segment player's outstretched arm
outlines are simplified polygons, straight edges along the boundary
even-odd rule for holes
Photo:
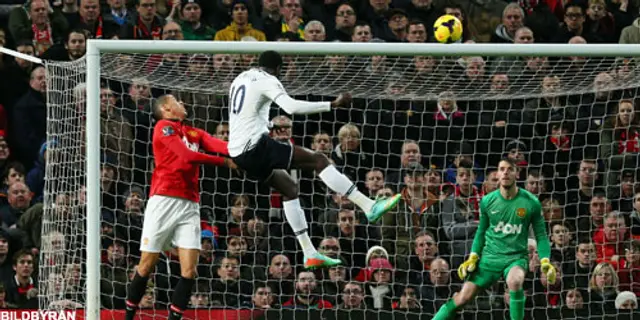
[[[214,137],[202,130],[200,130],[202,135],[201,136],[201,145],[205,151],[212,153],[222,154],[227,156],[229,155],[228,148],[228,144],[227,142]],[[239,169],[235,163],[232,159],[223,156],[224,165],[231,169]]]
[[[345,93],[338,96],[337,98],[330,102],[313,102],[298,100],[296,100],[285,94],[278,96],[275,101],[283,110],[290,114],[308,114],[329,111],[333,108],[344,106],[348,106],[351,102],[351,96],[349,93]]]
[[[351,100],[351,95],[347,93],[342,94],[333,101],[331,102],[313,102],[301,100],[297,100],[290,97],[280,82],[275,77],[267,79],[259,84],[261,93],[275,103],[286,112],[289,114],[310,114],[330,111],[333,108],[350,104]]]
[[[331,110],[331,102],[313,102],[293,99],[287,93],[280,95],[273,101],[288,114],[312,114],[317,113],[326,112]]]
[[[221,166],[227,164],[227,158],[216,156],[214,156],[194,151],[188,148],[183,142],[177,135],[171,135],[163,137],[161,141],[169,150],[188,162],[195,164],[208,164],[217,166]]]
[[[201,134],[201,145],[204,150],[211,153],[215,153],[229,156],[228,147],[228,143],[212,136],[203,130],[199,130]]]
[[[352,101],[352,98],[351,93],[346,92],[341,94],[337,97],[331,103],[331,107],[333,108],[342,107],[346,107],[350,105]]]

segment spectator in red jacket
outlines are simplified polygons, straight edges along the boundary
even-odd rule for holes
[[[636,296],[640,296],[640,240],[632,240],[627,246],[625,256],[625,260],[619,264],[619,269],[618,274],[620,282],[619,287],[619,291],[629,291],[634,292]]]
[[[619,265],[624,265],[624,242],[627,236],[627,229],[624,218],[617,211],[613,211],[605,216],[604,223],[595,233],[593,237],[593,241],[596,247],[597,263],[608,262],[617,270]]]

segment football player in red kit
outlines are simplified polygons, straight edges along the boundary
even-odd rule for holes
[[[128,289],[126,304],[126,319],[130,320],[134,318],[137,307],[145,292],[149,276],[158,261],[160,253],[173,245],[178,250],[181,273],[181,277],[174,291],[171,303],[169,319],[180,319],[185,308],[187,307],[196,275],[196,267],[201,246],[201,229],[199,203],[199,173],[201,164],[224,166],[235,169],[236,165],[230,158],[224,157],[228,155],[227,143],[211,136],[202,130],[182,124],[187,114],[183,104],[171,95],[164,95],[156,100],[153,109],[157,123],[154,128],[152,142],[153,153],[155,158],[155,168],[153,173],[149,200],[145,211],[141,243],[141,258],[135,275]],[[223,156],[216,156],[198,152],[200,148]]]

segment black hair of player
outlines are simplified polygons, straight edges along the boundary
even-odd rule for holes
[[[502,162],[506,162],[510,164],[510,166],[514,168],[515,169],[517,169],[517,164],[513,159],[506,157],[503,158],[499,161]]]
[[[283,64],[283,60],[281,55],[278,52],[271,50],[263,52],[259,57],[258,62],[259,67],[263,68],[264,70],[277,77]]]
[[[164,105],[168,102],[168,98],[172,95],[166,94],[168,95],[163,95],[159,97],[154,101],[153,108],[153,115],[155,120],[158,121],[163,119],[162,108],[163,104]]]

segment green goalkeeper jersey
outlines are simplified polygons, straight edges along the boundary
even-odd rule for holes
[[[498,190],[485,195],[480,202],[480,222],[473,242],[472,251],[487,259],[498,262],[508,260],[524,258],[528,259],[528,239],[530,226],[533,226],[540,258],[550,258],[550,245],[541,211],[541,205],[536,196],[522,188],[518,188],[518,194],[512,199],[508,200],[504,198]]]

